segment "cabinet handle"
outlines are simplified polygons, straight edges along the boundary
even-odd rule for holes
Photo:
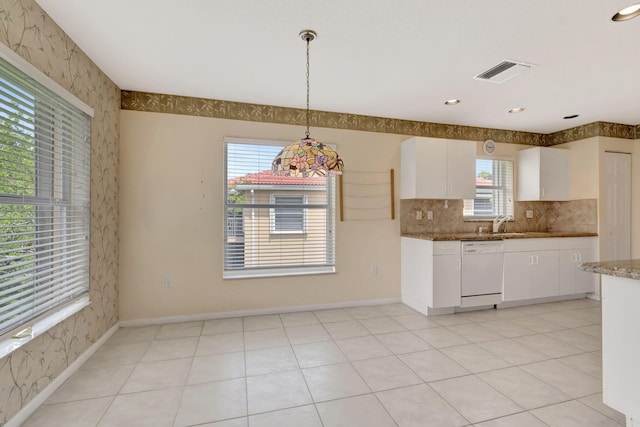
[[[459,271],[461,268],[461,260],[459,259],[457,259],[456,266],[456,267]]]
[[[545,195],[545,191],[543,187],[541,190],[541,196],[543,199]]]
[[[535,265],[538,265],[539,263],[539,259],[537,255],[534,255],[535,261]]]
[[[578,258],[576,253],[573,253],[572,256],[572,262],[578,262]]]
[[[577,253],[578,261],[578,262],[582,262],[582,255],[581,253]]]
[[[529,256],[530,261],[529,265],[534,265],[534,258],[533,256]]]

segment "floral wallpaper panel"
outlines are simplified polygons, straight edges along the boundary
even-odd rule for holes
[[[120,89],[95,65],[33,0],[0,0],[0,41],[95,110],[92,125],[91,172],[91,228],[90,297],[92,304],[0,361],[0,425],[4,424],[118,321],[118,182]]]

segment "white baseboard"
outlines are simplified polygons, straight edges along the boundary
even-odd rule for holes
[[[249,316],[307,311],[373,305],[378,305],[396,303],[401,303],[401,298],[391,298],[389,299],[363,300],[343,302],[319,304],[281,307],[247,310],[210,313],[205,313],[193,315],[183,315],[153,318],[127,320],[119,322],[121,327],[133,327],[162,324],[218,319],[225,318]]]
[[[116,332],[120,328],[120,324],[118,322],[111,328],[92,345],[86,350],[70,365],[62,372],[44,389],[40,392],[6,423],[4,427],[19,427],[75,372]]]
[[[578,299],[582,299],[589,298],[589,294],[585,293],[574,294],[550,297],[537,298],[525,300],[504,302],[500,304],[498,304],[498,308],[509,308],[528,305],[564,301]]]

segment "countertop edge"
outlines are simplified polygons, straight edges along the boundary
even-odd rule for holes
[[[408,233],[402,233],[401,237],[415,238],[419,239],[437,241],[473,240],[477,241],[519,239],[544,238],[573,237],[597,237],[598,233],[572,232],[525,232],[521,233],[499,233],[495,234],[491,233]]]
[[[588,272],[636,280],[640,280],[640,259],[632,259],[630,260],[609,261],[584,263],[579,266],[580,270]]]

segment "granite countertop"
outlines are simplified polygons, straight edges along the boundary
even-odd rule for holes
[[[497,240],[512,239],[535,238],[575,237],[590,237],[597,236],[597,233],[571,232],[514,232],[512,233],[425,233],[404,233],[400,235],[403,237],[408,237],[436,241],[474,240],[474,241]]]
[[[599,262],[582,263],[579,268],[584,271],[620,277],[632,279],[636,280],[640,280],[640,259],[636,259],[632,260],[609,261]]]

